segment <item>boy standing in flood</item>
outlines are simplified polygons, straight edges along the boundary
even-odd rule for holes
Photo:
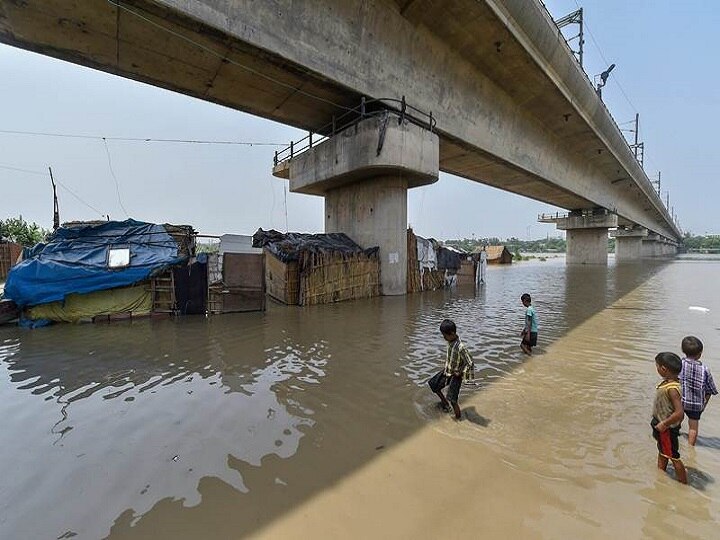
[[[678,441],[680,425],[684,416],[681,385],[678,377],[682,368],[682,361],[677,355],[671,352],[660,352],[655,359],[657,373],[664,379],[657,385],[651,424],[653,431],[653,436],[657,442],[658,454],[657,467],[665,472],[669,461],[673,464],[677,479],[680,483],[687,484],[687,472],[680,458]]]
[[[440,331],[447,343],[446,359],[444,369],[431,378],[428,382],[431,389],[440,399],[440,406],[449,413],[451,406],[456,419],[461,419],[461,413],[458,403],[460,389],[463,380],[472,380],[474,376],[474,364],[470,354],[458,336],[455,323],[449,319],[444,319],[440,326]],[[443,394],[442,389],[448,386],[447,398]]]
[[[524,293],[521,297],[521,302],[526,309],[525,314],[525,322],[523,330],[521,333],[522,338],[521,347],[524,353],[528,355],[532,355],[532,347],[537,345],[538,328],[537,315],[532,303],[530,294]]]
[[[682,360],[682,368],[679,379],[682,385],[682,405],[689,422],[688,441],[692,447],[696,444],[699,428],[699,420],[712,395],[719,394],[709,369],[700,362],[703,350],[703,343],[696,336],[686,336],[681,343],[682,352],[685,356]]]

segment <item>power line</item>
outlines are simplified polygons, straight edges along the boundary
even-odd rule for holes
[[[20,168],[11,166],[5,165],[0,164],[0,169],[5,169],[13,171],[22,172],[29,174],[44,176],[46,176],[47,175],[43,172]]]
[[[108,145],[107,140],[103,139],[105,150],[107,155],[109,168],[111,175],[115,182],[116,191],[119,204],[126,216],[129,217],[128,213],[123,204],[120,193],[119,183],[117,178],[113,169],[111,157]]]
[[[155,27],[201,49],[222,60],[236,66],[264,79],[284,87],[302,95],[333,106],[342,110],[351,111],[352,109],[343,105],[336,103],[331,100],[313,94],[293,85],[277,79],[230,58],[227,55],[218,53],[214,50],[154,21],[138,12],[131,9],[115,0],[106,0],[112,5],[141,19]]]
[[[107,215],[85,201],[74,191],[58,179],[57,184],[61,187],[82,204],[94,211],[104,218]],[[4,164],[0,164],[0,169],[4,169],[38,176],[47,177],[45,172],[16,167]]]
[[[603,52],[593,34],[587,22],[584,22],[585,28],[588,32],[594,45],[606,66],[610,64]],[[621,85],[617,75],[612,78],[617,85],[625,99],[632,108],[634,112],[637,112],[637,109],[628,96]],[[574,0],[578,8],[581,7],[578,0]]]
[[[274,146],[279,147],[286,146],[286,143],[275,143],[269,142],[214,140],[190,139],[173,139],[142,137],[112,137],[97,135],[76,134],[43,132],[12,130],[0,130],[0,134],[53,137],[98,140],[105,140],[125,142],[146,142],[173,143],[219,145],[265,146]]]

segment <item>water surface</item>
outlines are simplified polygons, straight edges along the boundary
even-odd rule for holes
[[[720,381],[720,259],[700,258],[595,268],[566,267],[562,258],[489,268],[488,285],[480,291],[462,289],[307,308],[272,306],[267,313],[140,321],[102,325],[61,325],[32,331],[0,327],[0,417],[1,427],[0,538],[236,538],[247,536],[365,537],[371,534],[424,537],[443,530],[436,512],[467,503],[455,532],[544,538],[616,534],[626,538],[714,537],[720,507],[720,399],[702,416],[699,446],[690,450],[683,438],[680,449],[690,469],[691,487],[683,487],[655,471],[655,451],[647,421],[657,377],[652,359],[658,350],[678,350],[681,337],[692,332],[705,341],[705,360]],[[444,346],[437,325],[444,317],[454,318],[477,363],[477,383],[465,386],[460,398],[467,415],[459,424],[439,412],[423,382],[441,366]],[[530,362],[519,352],[523,292],[531,292],[540,318],[540,346]],[[692,305],[708,307],[709,313],[687,310]]]

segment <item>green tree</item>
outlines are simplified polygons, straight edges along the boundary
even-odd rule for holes
[[[0,237],[4,238],[12,242],[18,243],[26,247],[30,247],[44,240],[48,236],[49,232],[35,223],[29,223],[21,217],[15,218],[9,218],[5,220],[0,220]]]

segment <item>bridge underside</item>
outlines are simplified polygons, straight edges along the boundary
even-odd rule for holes
[[[621,223],[637,223],[672,239],[679,234],[615,125],[539,3],[522,0],[456,0],[445,2],[422,0],[276,2],[260,5],[252,1],[193,0],[123,1],[120,7],[106,0],[10,0],[0,4],[0,42],[166,88],[305,129],[319,131],[346,107],[356,106],[361,96],[398,98],[405,94],[409,103],[434,114],[438,122],[441,170],[567,209],[603,207],[618,213]]]

